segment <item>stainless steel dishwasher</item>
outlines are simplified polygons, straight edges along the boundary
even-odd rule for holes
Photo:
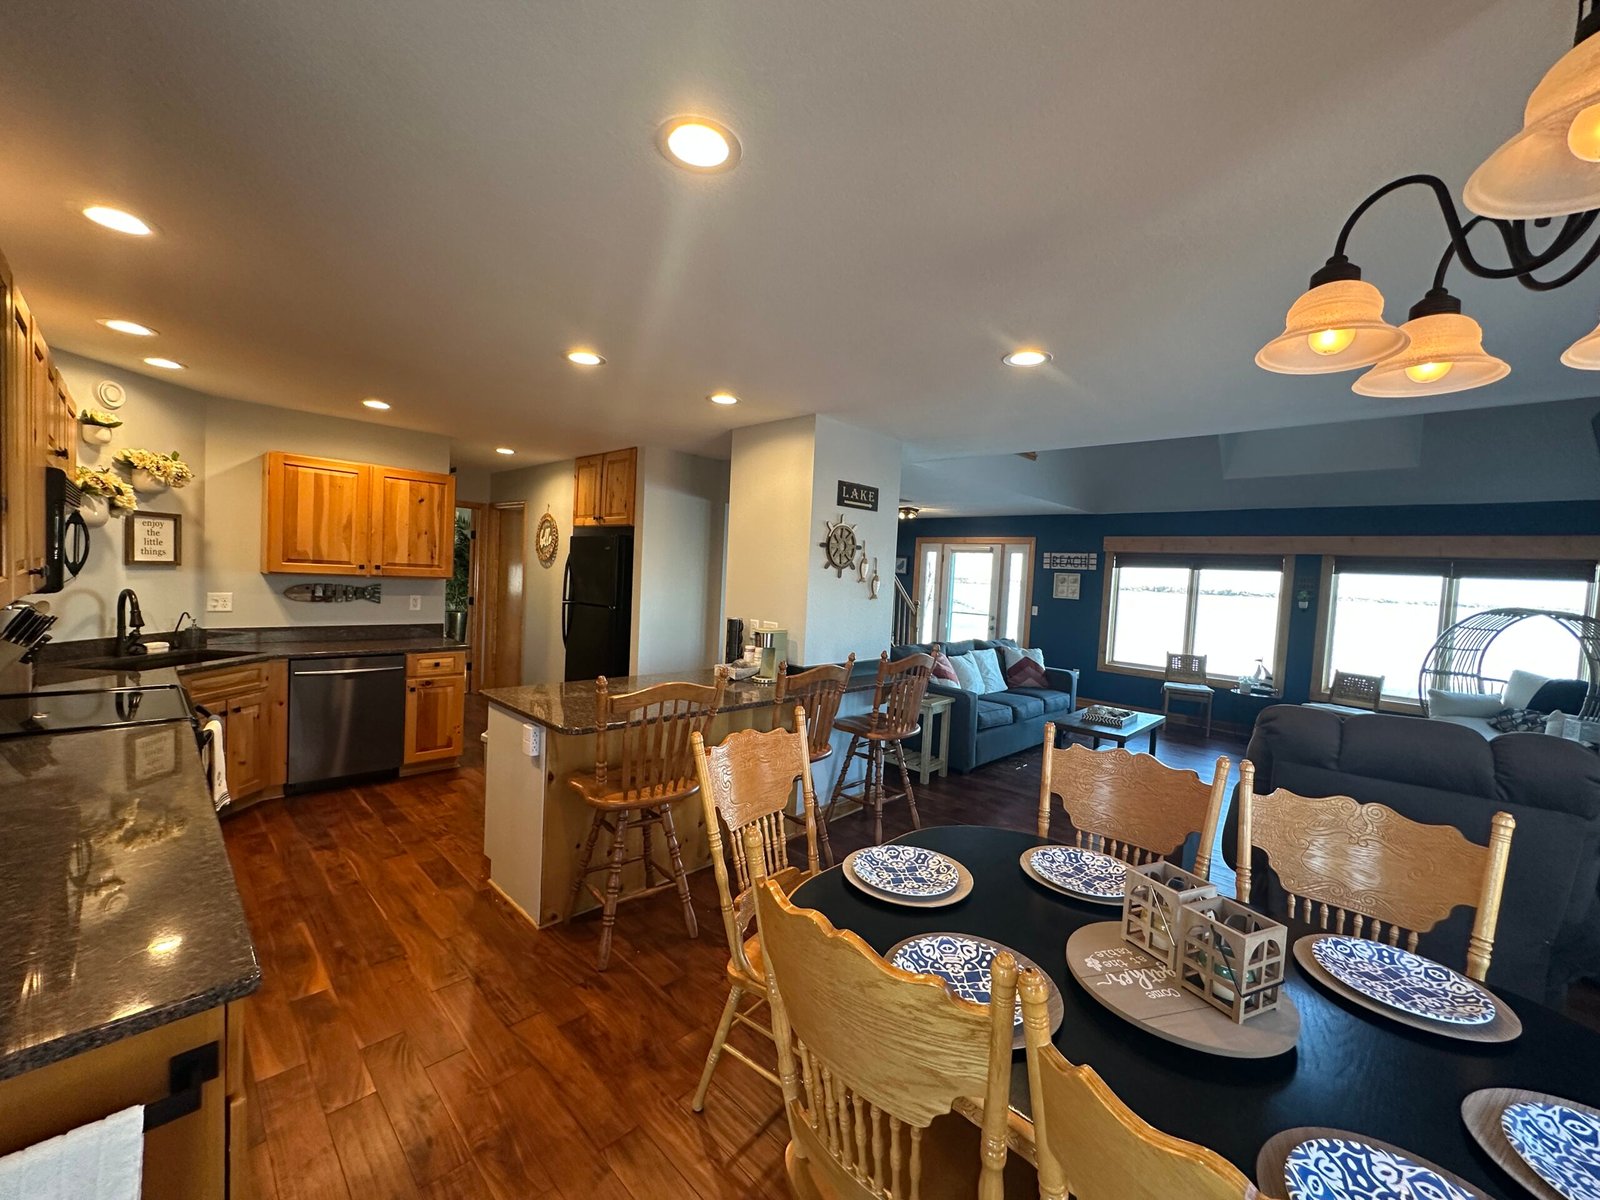
[[[346,780],[396,773],[404,760],[405,656],[399,655],[291,659],[289,663],[289,738],[286,792],[295,792]]]

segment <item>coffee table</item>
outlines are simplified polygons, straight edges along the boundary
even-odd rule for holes
[[[1057,743],[1062,745],[1063,733],[1073,733],[1090,738],[1092,747],[1098,749],[1102,741],[1109,741],[1124,749],[1131,739],[1142,734],[1148,734],[1148,750],[1152,755],[1156,752],[1158,731],[1166,722],[1163,714],[1137,712],[1126,725],[1115,727],[1088,723],[1082,719],[1087,709],[1078,709],[1067,715],[1055,718]]]

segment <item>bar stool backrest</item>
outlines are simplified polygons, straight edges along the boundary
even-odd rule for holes
[[[918,726],[920,710],[931,676],[933,660],[930,655],[919,653],[892,662],[886,651],[880,655],[874,698],[874,713],[881,727],[881,735],[891,739],[909,736]]]
[[[781,669],[777,680],[775,700],[781,717],[783,710],[796,706],[803,708],[807,714],[810,757],[815,758],[828,750],[835,720],[856,659],[852,652],[844,663],[818,666],[794,675],[787,674],[787,667]]]
[[[703,733],[721,705],[727,674],[719,669],[713,685],[672,682],[613,696],[604,675],[596,683],[597,734],[595,779],[599,787],[609,793],[642,800],[686,794],[696,786],[690,734]],[[608,764],[614,744],[620,747],[620,763],[615,768]],[[620,729],[609,728],[619,718],[623,723]]]

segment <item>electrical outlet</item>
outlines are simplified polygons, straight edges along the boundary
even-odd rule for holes
[[[421,610],[422,604],[422,596],[414,594],[409,596],[409,610],[414,612]]]
[[[206,612],[233,612],[233,594],[229,592],[209,592],[206,598]]]

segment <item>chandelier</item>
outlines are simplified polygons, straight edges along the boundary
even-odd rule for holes
[[[1531,291],[1551,291],[1578,279],[1600,256],[1600,231],[1589,237],[1600,215],[1600,36],[1600,0],[1581,0],[1574,46],[1547,72],[1526,103],[1523,128],[1476,169],[1463,189],[1463,201],[1472,214],[1464,220],[1446,184],[1436,176],[1416,173],[1386,183],[1359,204],[1344,223],[1329,260],[1310,278],[1309,289],[1290,307],[1283,332],[1260,349],[1254,361],[1265,370],[1289,374],[1323,374],[1369,367],[1351,386],[1359,394],[1382,397],[1427,396],[1479,388],[1506,377],[1511,367],[1483,349],[1483,330],[1445,286],[1448,270],[1455,262],[1476,277],[1516,280]],[[1373,205],[1394,191],[1415,187],[1430,190],[1438,204],[1449,238],[1429,290],[1410,310],[1407,321],[1396,328],[1383,317],[1384,298],[1345,253],[1353,228]],[[1599,325],[1565,350],[1560,361],[1577,369],[1600,370]],[[1493,261],[1478,257],[1469,237],[1480,225],[1495,231]],[[1588,246],[1570,262],[1558,264],[1587,240]]]

